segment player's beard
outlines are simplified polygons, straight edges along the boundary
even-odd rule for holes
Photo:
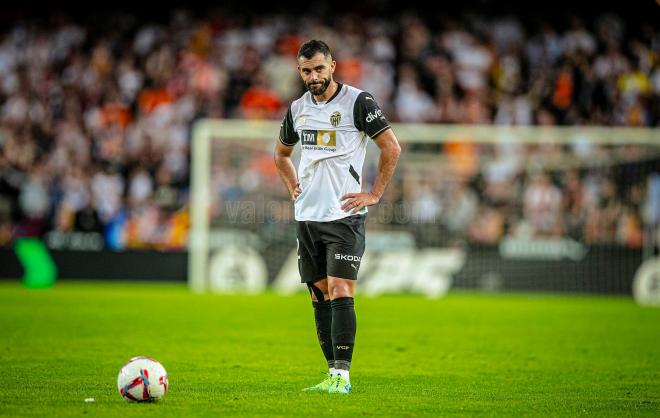
[[[311,85],[313,84],[307,83],[306,86],[308,90],[309,90],[312,95],[317,96],[322,95],[327,89],[331,81],[330,77],[329,78],[322,79],[322,83]]]

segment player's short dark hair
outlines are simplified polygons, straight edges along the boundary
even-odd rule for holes
[[[323,54],[326,59],[333,57],[330,49],[326,43],[320,40],[311,40],[304,43],[300,48],[297,55],[297,58],[303,57],[309,59],[310,59],[319,52]]]

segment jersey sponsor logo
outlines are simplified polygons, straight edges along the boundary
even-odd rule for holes
[[[361,261],[361,257],[352,255],[343,254],[335,253],[334,256],[335,260],[350,261],[354,261],[359,262]]]
[[[307,130],[303,130],[302,133],[301,137],[302,141],[302,145],[316,145],[317,137],[317,131]]]
[[[365,119],[367,123],[369,123],[379,118],[381,118],[383,117],[381,109],[377,109],[373,112],[369,112],[366,117]]]
[[[333,127],[337,127],[339,124],[341,120],[341,116],[340,112],[336,111],[332,113],[330,117],[330,123],[331,123]]]
[[[336,147],[336,131],[316,130],[302,130],[302,145],[307,145],[327,147]]]

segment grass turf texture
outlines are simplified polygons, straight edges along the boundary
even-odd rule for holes
[[[588,297],[561,297],[542,295],[485,295],[455,292],[437,301],[414,296],[357,297],[358,335],[352,370],[353,394],[344,396],[300,392],[302,388],[319,382],[325,364],[316,341],[311,305],[306,294],[283,298],[275,295],[245,296],[193,295],[181,285],[59,282],[52,290],[26,290],[17,284],[0,283],[0,416],[168,416],[416,416],[420,415],[653,416],[660,415],[660,309],[637,307],[630,298]],[[158,404],[129,404],[117,393],[116,378],[120,367],[132,356],[149,355],[162,362],[170,375],[170,390]],[[95,398],[95,403],[84,403],[84,398]]]

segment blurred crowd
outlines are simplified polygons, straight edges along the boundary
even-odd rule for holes
[[[393,213],[379,213],[383,217],[395,219],[402,214],[409,222],[402,223],[407,227],[412,225],[418,240],[430,245],[443,245],[468,242],[480,244],[496,244],[504,238],[527,240],[533,238],[568,238],[587,244],[617,244],[640,249],[644,244],[644,237],[660,225],[659,152],[650,148],[630,146],[623,153],[632,159],[616,158],[617,150],[607,149],[595,149],[593,154],[576,158],[569,164],[564,163],[572,151],[556,145],[534,147],[508,144],[495,146],[481,145],[475,152],[478,165],[471,170],[456,169],[452,163],[441,165],[428,162],[424,168],[400,179],[399,186],[392,189],[390,199],[398,204],[388,208]],[[592,159],[599,155],[606,158],[595,163]],[[563,162],[552,161],[553,154]]]
[[[585,144],[570,146],[552,144],[536,145],[515,143],[489,144],[449,143],[442,144],[441,152],[417,151],[408,144],[390,185],[378,205],[371,207],[367,220],[370,230],[409,231],[421,247],[473,244],[495,245],[505,238],[525,240],[565,238],[586,244],[613,244],[642,249],[646,239],[660,242],[660,149],[654,146],[627,146],[619,147]],[[215,226],[236,226],[253,231],[268,245],[290,245],[292,214],[290,202],[271,163],[271,146],[258,143],[247,146],[237,141],[216,142],[215,154],[227,156],[217,158],[212,176],[213,220]],[[377,174],[376,147],[372,146],[365,163],[363,181],[367,190]],[[228,157],[240,149],[240,158]]]
[[[282,119],[289,102],[303,92],[294,57],[301,42],[313,38],[325,40],[335,52],[337,80],[372,92],[391,121],[513,125],[587,125],[660,127],[660,28],[647,25],[631,27],[615,15],[573,16],[569,20],[524,22],[512,16],[421,16],[411,12],[389,18],[370,18],[356,14],[341,14],[330,22],[313,15],[274,14],[250,18],[210,11],[201,17],[185,10],[174,10],[166,22],[151,22],[123,13],[109,14],[103,25],[86,23],[58,13],[45,19],[23,20],[0,30],[0,246],[19,236],[40,236],[50,231],[99,233],[108,248],[185,249],[189,224],[190,129],[197,118]],[[644,221],[654,217],[658,188],[651,175],[658,167],[648,163],[652,150],[631,146],[606,169],[571,168],[560,171],[528,170],[535,160],[551,157],[588,162],[605,153],[606,148],[587,145],[547,146],[445,144],[429,148],[406,145],[407,154],[420,154],[423,163],[405,157],[382,210],[409,210],[415,224],[437,225],[441,233],[490,244],[507,235],[571,236],[586,241],[641,246]],[[224,199],[236,199],[273,182],[269,156],[253,150],[245,154],[258,160],[225,170],[217,193]],[[434,165],[433,160],[458,154],[474,163],[470,166]],[[260,163],[262,176],[235,170]],[[275,184],[278,198],[283,198],[284,188]],[[396,213],[386,222],[397,224]]]

